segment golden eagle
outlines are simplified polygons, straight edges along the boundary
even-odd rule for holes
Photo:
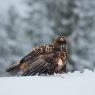
[[[22,72],[22,74],[20,75],[25,76],[30,76],[30,75],[32,76],[37,74],[40,75],[45,74],[45,75],[49,74],[50,75],[55,73],[59,73],[66,72],[66,62],[65,62],[67,58],[67,51],[66,47],[67,43],[65,37],[61,36],[63,37],[59,37],[50,45],[46,45],[48,44],[41,46],[40,46],[36,48],[31,52],[23,58],[18,62],[12,65],[7,69],[5,70],[8,72],[13,73]]]

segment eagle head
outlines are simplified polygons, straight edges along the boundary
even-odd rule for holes
[[[61,36],[62,37],[59,37],[55,40],[54,45],[60,47],[61,46],[62,47],[66,46],[67,42],[65,37]]]

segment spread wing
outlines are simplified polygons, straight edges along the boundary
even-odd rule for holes
[[[42,56],[41,57],[36,60],[37,61],[32,62],[32,64],[30,64],[29,68],[21,75],[24,76],[34,75],[39,74],[37,75],[46,74],[53,74],[56,66],[56,64],[52,61],[51,60],[53,56],[53,54],[48,55]]]

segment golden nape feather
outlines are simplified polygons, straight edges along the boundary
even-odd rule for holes
[[[45,44],[47,45],[40,46],[31,51],[30,53],[23,58],[18,62],[10,66],[6,71],[12,73],[22,72],[22,74],[20,75],[25,76],[30,76],[30,75],[32,76],[37,74],[40,75],[44,74],[45,75],[49,74],[50,75],[56,73],[61,73],[66,72],[66,62],[65,62],[67,58],[67,51],[66,47],[67,43],[65,38],[62,36],[63,37],[59,37],[51,44],[49,45]]]

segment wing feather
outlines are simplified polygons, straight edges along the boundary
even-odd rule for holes
[[[42,55],[48,52],[48,51],[51,52],[51,48],[54,47],[52,45],[48,46],[49,45],[43,45],[45,46],[41,46],[36,48],[31,52],[19,61],[21,62],[19,63],[24,63],[28,61],[32,61],[36,59],[34,58],[36,58],[40,55]]]
[[[50,62],[47,60],[45,60],[50,58],[50,56],[49,55],[43,56],[39,58],[37,58],[39,59],[33,62],[31,63],[33,64],[30,64],[29,68],[21,75],[24,76],[34,75],[39,74],[37,75],[46,74],[50,74],[51,72],[54,73],[54,71],[55,63]],[[48,56],[49,56],[49,57],[48,58]]]
[[[28,69],[29,70],[27,70],[21,75],[24,76],[35,75],[36,74],[40,72],[41,72],[41,71],[44,67],[46,63],[43,59],[39,59],[41,60],[38,59],[37,61],[33,62]]]
[[[24,63],[28,61],[32,60],[36,57],[43,53],[43,50],[39,48],[38,48],[34,50],[27,55],[19,61],[21,62],[19,63]]]

